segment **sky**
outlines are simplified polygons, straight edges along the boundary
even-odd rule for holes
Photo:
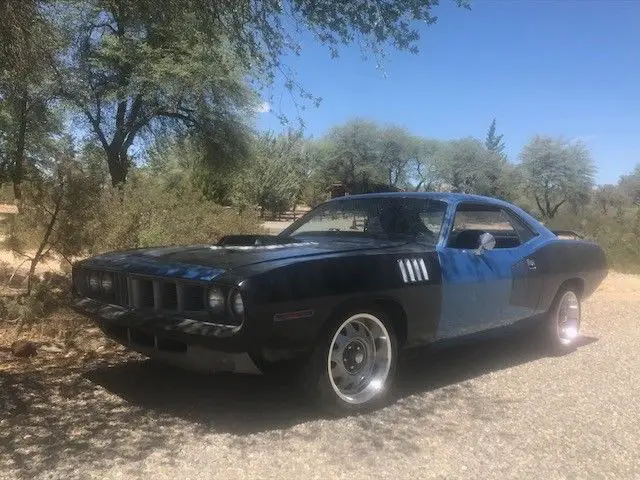
[[[309,105],[304,111],[296,110],[290,94],[277,83],[270,91],[270,112],[259,113],[258,128],[277,132],[285,129],[273,112],[281,112],[294,120],[301,113],[305,122],[305,133],[317,138],[333,127],[355,117],[403,126],[415,134],[431,138],[450,139],[471,136],[484,139],[491,120],[496,117],[498,132],[503,134],[509,159],[517,163],[520,150],[536,134],[545,134],[583,141],[590,149],[597,168],[596,183],[615,183],[621,175],[628,174],[640,160],[640,0],[473,0],[471,11],[456,7],[453,0],[441,0],[441,5],[434,10],[439,22],[423,29],[418,55],[390,50],[381,68],[377,68],[375,58],[364,59],[357,46],[343,48],[338,59],[332,59],[327,49],[305,34],[302,38],[302,54],[297,57],[286,57],[285,62],[296,74],[297,79],[310,93],[323,98],[319,108]]]

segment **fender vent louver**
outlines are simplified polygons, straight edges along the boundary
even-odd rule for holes
[[[423,258],[407,258],[397,260],[400,271],[404,283],[413,283],[427,281],[429,280],[428,272]]]

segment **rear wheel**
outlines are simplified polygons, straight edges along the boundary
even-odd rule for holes
[[[396,372],[397,362],[397,339],[392,324],[383,312],[373,310],[356,312],[342,316],[328,326],[323,333],[309,361],[306,382],[308,392],[334,413],[354,413],[367,410],[383,405],[388,398]]]
[[[559,354],[567,353],[574,350],[578,339],[581,320],[581,307],[578,293],[573,288],[568,288],[560,291],[556,298],[547,318],[545,333],[549,345],[552,351]]]

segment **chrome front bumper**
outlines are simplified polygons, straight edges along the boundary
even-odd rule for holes
[[[94,318],[105,335],[128,348],[151,358],[187,369],[208,372],[231,371],[241,373],[261,373],[248,354],[241,335],[235,335],[239,332],[237,327],[216,324],[183,317],[164,314],[160,312],[142,312],[115,305],[104,304],[89,298],[76,298],[71,305],[76,311]]]
[[[163,348],[145,346],[134,343],[126,343],[116,340],[127,347],[159,362],[189,370],[210,374],[222,372],[230,372],[248,374],[261,374],[261,372],[247,353],[230,353],[217,351],[202,347],[186,345],[185,350],[179,352],[161,349]]]

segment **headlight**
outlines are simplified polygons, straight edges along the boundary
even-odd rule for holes
[[[91,290],[96,291],[99,289],[100,285],[100,278],[98,273],[96,272],[92,272],[89,277],[89,286]]]
[[[103,273],[101,283],[101,285],[103,292],[108,294],[111,293],[113,286],[113,282],[112,275],[108,273]]]
[[[221,289],[217,287],[211,287],[208,292],[208,305],[211,310],[217,312],[221,312],[224,308],[224,304],[225,302],[224,295]]]
[[[239,291],[237,291],[232,294],[231,301],[231,307],[233,312],[236,316],[240,317],[244,316],[244,306],[242,297]]]

